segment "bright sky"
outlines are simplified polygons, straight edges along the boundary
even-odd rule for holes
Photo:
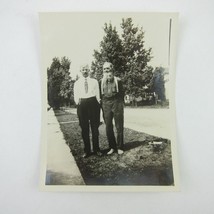
[[[169,29],[169,21],[172,14],[130,13],[43,13],[40,15],[41,27],[41,36],[42,56],[43,64],[46,68],[50,66],[53,58],[67,56],[71,61],[71,76],[75,77],[81,65],[87,62],[90,66],[93,59],[93,53],[94,49],[99,49],[99,45],[104,35],[103,27],[105,23],[111,22],[113,26],[116,26],[117,31],[121,34],[121,29],[120,25],[122,21],[122,18],[127,18],[131,17],[135,26],[143,27],[145,34],[145,47],[147,48],[152,47],[152,54],[154,58],[151,60],[150,65],[154,66],[167,66],[168,64]]]

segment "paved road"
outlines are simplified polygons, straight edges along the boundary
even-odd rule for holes
[[[125,108],[124,111],[124,126],[131,129],[149,134],[160,137],[164,138],[171,139],[171,134],[170,117],[170,113],[169,109],[154,109],[134,108]],[[76,109],[70,109],[68,110],[71,114],[72,113],[76,114]]]
[[[125,127],[133,129],[137,131],[145,132],[145,133],[164,138],[171,139],[170,131],[170,116],[169,109],[145,109],[139,108],[133,109],[129,108],[125,108],[124,117],[124,125]]]

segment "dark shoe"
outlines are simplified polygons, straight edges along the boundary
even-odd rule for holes
[[[100,157],[104,154],[100,151],[96,151],[98,152],[95,152],[95,156],[96,155]]]
[[[87,158],[92,155],[89,153],[84,153],[83,158]]]

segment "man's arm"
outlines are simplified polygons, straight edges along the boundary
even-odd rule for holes
[[[97,101],[100,103],[100,90],[99,85],[97,80],[95,80],[95,93]]]
[[[124,101],[125,92],[124,89],[123,84],[121,80],[118,80],[118,84],[119,96],[121,99],[122,100]]]
[[[102,79],[98,82],[99,88],[100,98],[102,102],[102,93],[101,89]]]
[[[79,100],[78,89],[78,85],[77,80],[74,84],[74,100],[77,106],[79,104]]]

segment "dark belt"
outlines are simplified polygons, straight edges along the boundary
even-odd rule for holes
[[[119,97],[117,93],[116,95],[110,96],[111,97],[103,96],[103,100],[111,100],[120,99],[120,95]]]
[[[81,98],[81,101],[88,101],[96,99],[96,97],[94,95],[93,97],[85,98]]]

